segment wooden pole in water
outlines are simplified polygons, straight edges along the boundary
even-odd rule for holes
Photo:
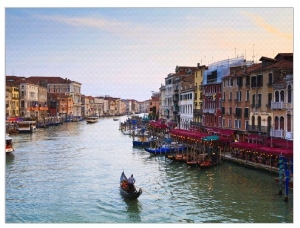
[[[284,201],[287,202],[288,202],[288,198],[289,184],[289,178],[290,174],[287,166],[287,162],[285,158],[284,160],[285,160],[284,164],[285,178],[285,196]]]
[[[279,157],[279,180],[278,178],[279,186],[279,195],[282,195],[282,187],[283,171],[283,158],[281,154]]]

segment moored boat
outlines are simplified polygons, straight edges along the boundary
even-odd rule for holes
[[[10,138],[8,134],[6,134],[6,154],[10,153],[14,151],[13,144],[13,139],[11,137]]]
[[[36,125],[37,127],[36,121],[22,121],[18,122],[18,132],[21,133],[32,133],[36,131],[37,129]]]
[[[86,117],[86,122],[89,123],[97,123],[98,121],[98,117],[94,116],[88,116],[90,117]]]
[[[133,186],[133,191],[131,192],[129,192],[129,185],[128,180],[126,176],[123,171],[120,178],[120,193],[123,197],[131,199],[136,199],[142,194],[142,190],[140,187],[138,191],[134,185]]]
[[[153,154],[165,154],[170,153],[181,152],[185,150],[186,148],[186,147],[180,144],[177,144],[179,145],[175,147],[170,145],[163,145],[159,147],[155,148],[150,148],[148,147],[143,149],[146,151]]]

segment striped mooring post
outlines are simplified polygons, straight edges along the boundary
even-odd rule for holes
[[[282,187],[283,171],[283,157],[281,154],[279,157],[279,177],[278,181],[279,185],[279,195],[282,195]]]

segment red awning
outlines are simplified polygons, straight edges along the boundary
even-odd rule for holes
[[[204,137],[208,136],[208,134],[198,132],[194,131],[190,131],[182,129],[173,129],[175,130],[171,130],[170,133],[171,135],[176,136],[184,137],[185,139],[189,138],[193,139],[197,139],[199,140],[203,138]]]
[[[242,142],[233,142],[229,144],[231,145],[230,146],[234,148],[246,149],[251,150],[253,151],[258,149],[258,148],[262,146],[261,144],[252,143]]]
[[[162,129],[166,129],[168,126],[167,125],[157,121],[152,121],[148,123],[150,124],[149,125],[156,128]]]
[[[285,157],[293,157],[293,150],[291,149],[280,148],[272,147],[260,147],[258,150],[258,151],[263,152],[267,154],[274,155],[283,155]]]
[[[288,140],[276,138],[270,138],[265,141],[265,143],[266,145],[271,146],[271,144],[276,147],[285,148],[293,149],[293,140]]]

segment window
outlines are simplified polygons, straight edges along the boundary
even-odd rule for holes
[[[236,82],[237,86],[242,87],[243,85],[243,78],[242,77],[238,77]]]
[[[255,101],[255,97],[256,97],[254,93],[252,96],[252,106],[254,107],[256,103]]]
[[[247,119],[245,122],[245,129],[248,129],[249,125],[249,121]]]
[[[256,76],[252,77],[251,78],[251,88],[255,88],[257,85],[256,78],[257,80]]]
[[[230,123],[233,121],[229,120],[228,121],[228,127],[231,128],[232,128],[232,124]]]
[[[268,84],[271,85],[272,85],[273,79],[272,73],[269,73],[268,78]]]
[[[239,118],[241,118],[242,114],[242,109],[240,108],[236,108],[235,111],[235,116]]]
[[[248,89],[246,92],[246,101],[249,101],[250,99],[250,91]]]
[[[239,129],[240,127],[241,129],[241,120],[237,119],[235,121],[235,128]]]
[[[270,107],[271,107],[272,97],[272,93],[268,93],[268,102],[267,106]]]
[[[289,85],[288,88],[288,103],[291,103],[292,101],[292,94],[291,85]]]
[[[257,78],[257,87],[263,87],[263,75],[258,75]]]
[[[249,108],[244,108],[244,118],[249,118]]]
[[[246,86],[250,86],[250,76],[246,76]]]
[[[258,105],[257,103],[258,107],[261,107],[261,99],[262,95],[260,94],[258,94],[258,103],[257,101]]]

